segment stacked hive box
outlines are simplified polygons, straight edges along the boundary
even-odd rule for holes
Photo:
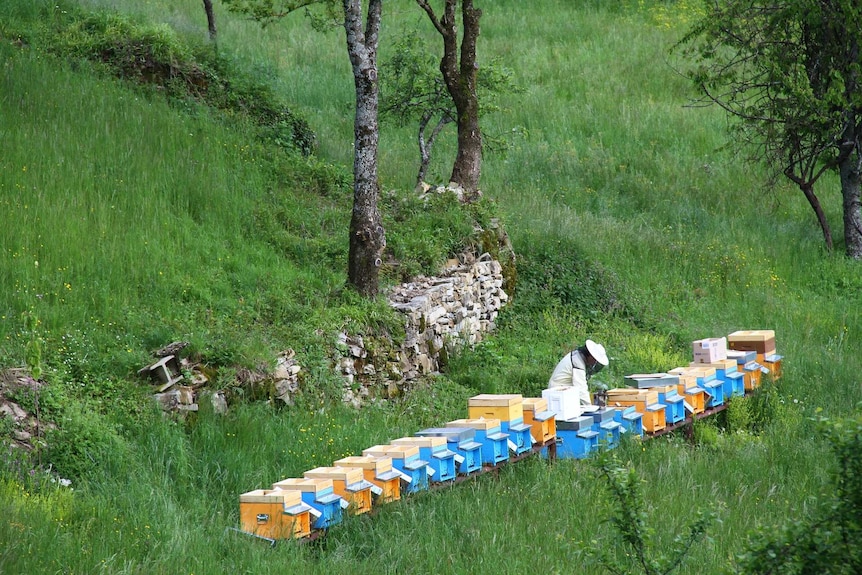
[[[468,419],[498,419],[501,424],[501,432],[509,435],[507,444],[514,454],[519,455],[527,452],[532,448],[531,426],[524,424],[523,407],[523,397],[518,394],[505,394],[501,395],[489,394],[481,394],[468,399]]]
[[[336,466],[350,468],[358,468],[362,470],[364,479],[375,485],[370,489],[379,502],[383,503],[395,501],[400,499],[400,475],[392,468],[392,459],[388,457],[349,456],[338,460],[334,462]]]
[[[741,351],[756,351],[756,362],[769,369],[773,380],[781,378],[782,366],[782,357],[776,353],[775,334],[774,330],[743,330],[730,333],[727,338],[731,349]]]
[[[297,491],[271,490],[259,489],[240,495],[240,522],[242,530],[262,538],[278,539],[303,538],[311,534],[310,513],[311,507],[302,502],[301,493]]]
[[[567,420],[573,420],[581,415],[580,395],[574,387],[568,386],[557,386],[542,390],[542,398],[546,400],[548,409],[554,413],[556,421]]]
[[[363,470],[359,468],[345,467],[320,467],[304,472],[306,479],[332,479],[334,493],[347,502],[347,512],[354,515],[366,513],[371,510],[372,500],[371,491],[372,483],[364,479]]]

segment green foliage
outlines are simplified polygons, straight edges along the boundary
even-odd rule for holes
[[[777,528],[763,528],[750,537],[745,552],[737,558],[737,572],[749,574],[788,574],[805,573],[854,574],[862,571],[862,417],[857,406],[857,416],[833,421],[821,418],[821,424],[835,459],[830,490],[819,498],[818,508],[813,514],[787,520]]]
[[[690,549],[704,537],[708,528],[715,518],[715,511],[698,509],[686,535],[677,535],[669,549],[656,546],[653,542],[654,529],[647,526],[648,512],[642,493],[642,481],[633,467],[621,465],[612,452],[604,452],[593,461],[611,494],[615,514],[610,518],[619,545],[605,544],[590,552],[608,572],[618,575],[640,572],[646,575],[666,575],[677,571],[688,557]]]
[[[514,304],[517,310],[533,314],[549,309],[565,308],[589,318],[626,313],[625,303],[621,293],[618,278],[610,271],[584,253],[577,242],[567,238],[535,235],[524,241],[523,248],[519,253],[518,278]]]

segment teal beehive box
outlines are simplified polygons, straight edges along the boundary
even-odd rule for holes
[[[580,459],[585,458],[599,449],[599,432],[592,429],[594,421],[592,417],[581,416],[568,420],[557,420],[557,448],[556,453],[558,458],[575,458]]]
[[[404,446],[418,446],[420,458],[428,462],[430,471],[429,475],[431,482],[438,483],[454,480],[457,474],[455,460],[456,453],[448,449],[448,445],[445,437],[429,436],[417,436],[400,438],[392,441],[391,445]]]
[[[417,432],[417,436],[434,436],[446,438],[448,448],[456,453],[454,457],[458,473],[465,475],[481,470],[482,464],[481,444],[475,440],[475,428],[452,428],[430,428]]]
[[[512,455],[520,455],[530,451],[532,447],[533,441],[531,430],[531,426],[524,423],[522,418],[510,421],[501,421],[501,432],[509,435],[507,443]]]
[[[466,427],[475,429],[475,440],[482,445],[481,451],[483,464],[494,466],[509,460],[508,434],[502,433],[500,419],[479,419],[460,419],[447,422],[446,427],[462,428]]]

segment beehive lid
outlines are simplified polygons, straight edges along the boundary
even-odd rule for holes
[[[510,407],[522,403],[523,399],[522,395],[518,394],[481,394],[468,399],[468,406],[478,406]]]
[[[741,342],[753,342],[757,341],[760,342],[775,338],[775,330],[740,330],[727,335],[728,341]]]
[[[319,467],[314,469],[304,472],[304,477],[309,478],[328,478],[334,481],[343,481],[347,486],[363,480],[363,476],[362,469],[353,467]]]
[[[351,456],[340,459],[334,462],[336,466],[347,467],[354,467],[362,469],[369,469],[374,471],[376,475],[390,471],[392,467],[392,458],[390,457]]]
[[[287,491],[280,489],[258,489],[240,495],[240,503],[271,503],[281,504],[287,507],[292,507],[301,503],[301,491]]]
[[[333,489],[333,483],[331,479],[317,478],[290,478],[279,481],[273,484],[273,489],[292,490],[317,493],[324,491]]]
[[[402,459],[406,460],[414,457],[418,457],[419,453],[419,446],[414,446],[379,445],[363,450],[363,455],[374,457],[386,457]]]
[[[451,421],[446,424],[447,427],[472,427],[472,428],[486,431],[495,429],[500,427],[501,424],[499,419],[486,419],[482,418],[480,419],[460,419]]]
[[[421,436],[419,437],[405,437],[393,440],[390,444],[394,445],[405,446],[413,445],[424,448],[439,449],[445,448],[447,442],[445,437],[435,436]]]

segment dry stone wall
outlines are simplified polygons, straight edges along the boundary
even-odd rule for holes
[[[406,337],[400,347],[383,345],[377,341],[370,347],[363,337],[341,334],[337,347],[340,351],[336,364],[345,378],[344,401],[359,406],[368,395],[377,395],[372,388],[376,385],[386,385],[385,394],[396,395],[413,380],[422,375],[438,372],[442,358],[453,346],[472,345],[482,340],[485,334],[494,330],[497,315],[509,299],[503,288],[504,282],[502,265],[488,254],[484,254],[476,260],[468,263],[451,262],[440,276],[422,277],[395,287],[389,295],[390,306],[404,315]]]

